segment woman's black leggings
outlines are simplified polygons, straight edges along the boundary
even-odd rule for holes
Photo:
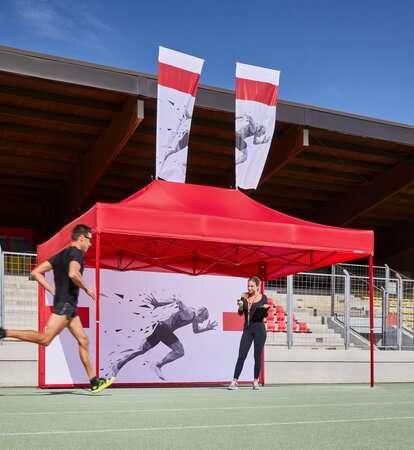
[[[254,367],[254,378],[258,379],[260,374],[262,359],[262,354],[266,338],[266,330],[264,322],[250,323],[248,326],[245,324],[243,333],[241,338],[239,350],[239,354],[234,373],[234,378],[238,379],[241,373],[246,358],[253,342],[254,342],[254,358],[255,362]]]

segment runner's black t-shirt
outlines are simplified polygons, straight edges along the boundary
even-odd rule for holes
[[[54,255],[49,261],[53,268],[56,293],[54,299],[54,305],[68,302],[75,306],[77,305],[79,292],[79,287],[75,285],[68,275],[70,262],[75,261],[81,265],[80,272],[82,275],[84,268],[84,253],[75,246],[71,246]]]

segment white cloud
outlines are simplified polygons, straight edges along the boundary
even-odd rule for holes
[[[15,0],[13,3],[21,20],[37,34],[48,38],[66,41],[77,46],[92,48],[96,50],[107,51],[108,34],[111,34],[111,41],[117,34],[117,32],[98,18],[98,5],[92,2],[87,3],[79,0]]]

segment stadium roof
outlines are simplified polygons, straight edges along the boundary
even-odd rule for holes
[[[157,76],[8,48],[0,46],[0,206],[2,213],[1,226],[31,228],[41,235],[50,236],[63,225],[89,208],[96,202],[118,202],[150,183],[155,172],[155,145]],[[376,233],[376,262],[387,262],[397,268],[411,270],[414,259],[414,234],[412,230],[414,215],[414,127],[279,100],[276,131],[263,175],[257,191],[247,192],[254,199],[270,207],[299,218],[329,225],[374,229]],[[189,183],[225,187],[234,186],[234,92],[201,85],[198,90],[190,137],[187,179]]]

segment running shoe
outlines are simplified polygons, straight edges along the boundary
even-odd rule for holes
[[[236,381],[232,381],[230,385],[228,386],[228,390],[237,390],[238,388],[238,383]]]
[[[100,392],[108,387],[115,381],[115,377],[112,377],[107,380],[104,378],[98,378],[98,382],[97,385],[96,385],[91,388],[91,392],[92,394],[96,394]]]
[[[258,381],[254,381],[252,387],[253,390],[258,390],[260,389]]]

